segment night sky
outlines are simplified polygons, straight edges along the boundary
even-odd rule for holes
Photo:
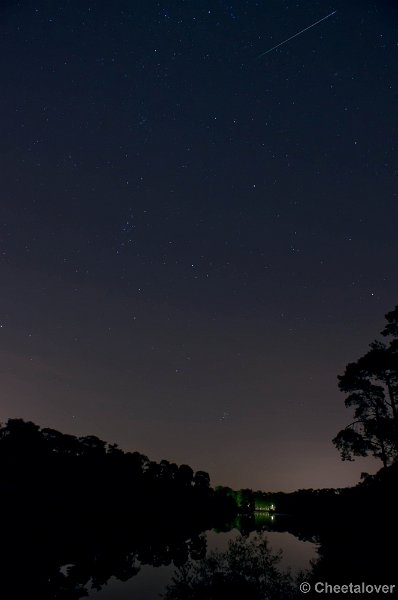
[[[356,360],[384,326],[384,314],[397,304],[398,7],[396,1],[182,0],[24,0],[0,3],[1,66],[0,337],[0,421],[17,416],[76,435],[94,434],[121,447],[208,471],[214,484],[270,490],[355,484],[361,471],[376,469],[371,459],[344,464],[330,441],[351,419],[337,386],[337,376],[349,361]],[[336,10],[332,16],[265,56],[259,55]]]

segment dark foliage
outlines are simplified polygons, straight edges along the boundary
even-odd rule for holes
[[[74,437],[18,419],[12,419],[0,429],[0,460],[1,470],[0,487],[3,521],[0,560],[2,598],[73,599],[83,597],[89,586],[99,589],[113,576],[125,581],[138,572],[141,564],[162,565],[182,565],[188,558],[202,556],[206,548],[199,533],[232,519],[236,513],[236,505],[232,498],[216,493],[210,486],[209,475],[199,470],[196,475],[188,465],[178,466],[165,460],[157,463],[136,452],[124,452],[115,445],[109,445],[95,436]]]
[[[343,375],[338,377],[340,390],[348,395],[345,401],[346,406],[354,411],[352,422],[337,434],[333,441],[340,453],[343,460],[351,460],[355,457],[372,455],[381,460],[384,467],[396,461],[398,456],[398,306],[394,310],[386,315],[387,324],[381,334],[390,339],[388,344],[377,341],[370,344],[370,350],[355,362],[348,364]]]
[[[258,529],[259,525],[254,514],[245,513],[240,521],[244,536],[231,543],[227,552],[215,552],[196,563],[189,561],[176,571],[173,581],[168,587],[165,598],[169,600],[230,600],[243,598],[258,600],[300,598],[299,584],[306,580],[312,588],[305,598],[319,598],[320,594],[313,590],[317,582],[327,582],[332,585],[356,584],[391,585],[395,583],[396,555],[393,549],[398,525],[396,510],[398,499],[398,464],[380,470],[375,476],[364,476],[363,481],[355,487],[340,489],[301,490],[291,493],[279,493],[271,494],[255,492],[256,498],[260,493],[264,500],[277,505],[278,513],[262,525],[263,533],[260,537],[249,537],[249,533]],[[266,530],[289,532],[304,541],[316,542],[318,549],[318,555],[307,572],[293,576],[283,572],[278,564],[278,557],[270,551],[266,537]],[[366,594],[370,598],[378,598],[377,594]]]
[[[279,564],[281,556],[270,549],[267,538],[262,534],[249,540],[243,536],[231,541],[226,552],[213,552],[208,556],[199,561],[189,561],[177,570],[163,597],[167,600],[232,600],[236,599],[255,600],[288,600],[300,597],[296,583],[290,574],[282,571]]]

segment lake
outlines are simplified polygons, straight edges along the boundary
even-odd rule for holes
[[[114,577],[110,579],[108,584],[99,592],[91,590],[88,597],[97,600],[159,600],[175,570],[175,565],[157,567],[142,565],[139,574],[124,583]],[[265,535],[274,553],[281,550],[283,554],[280,564],[280,570],[290,569],[293,574],[310,567],[310,561],[317,558],[317,544],[301,540],[287,532],[267,531]],[[240,532],[235,528],[228,532],[207,531],[205,534],[207,543],[207,554],[213,550],[226,551],[230,541],[240,536]],[[252,532],[248,537],[253,538],[256,532]]]

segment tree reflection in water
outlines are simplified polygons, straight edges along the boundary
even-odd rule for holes
[[[141,565],[172,565],[179,569],[164,596],[168,600],[254,599],[273,600],[294,598],[298,592],[292,577],[278,568],[280,557],[271,552],[265,538],[249,539],[248,535],[259,526],[275,531],[287,531],[302,540],[315,541],[319,544],[319,559],[313,563],[311,573],[307,575],[309,582],[324,581],[331,583],[366,582],[370,584],[394,584],[397,557],[391,552],[398,529],[397,517],[398,493],[398,462],[366,478],[357,487],[338,490],[302,490],[289,494],[263,494],[264,500],[275,503],[281,513],[273,520],[272,515],[252,513],[249,490],[245,490],[247,508],[240,511],[226,489],[212,490],[206,472],[195,472],[187,465],[175,465],[166,461],[155,463],[139,453],[127,453],[92,436],[76,438],[14,418],[0,429],[0,504],[2,511],[2,543],[0,547],[0,596],[5,599],[76,600],[87,595],[92,588],[101,589],[113,576],[124,582],[138,574]],[[227,552],[206,555],[206,539],[203,532],[213,529],[228,531],[237,527],[244,536],[232,542]]]
[[[281,552],[276,553],[271,550],[267,539],[262,533],[249,539],[245,535],[229,542],[229,546],[226,552],[213,551],[205,558],[199,561],[189,561],[176,570],[171,582],[162,597],[166,600],[224,600],[238,598],[248,600],[286,600],[298,597],[296,579],[289,572],[280,570]]]

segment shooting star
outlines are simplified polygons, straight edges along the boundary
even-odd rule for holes
[[[262,57],[288,42],[298,36],[305,32],[314,27],[323,21],[329,18],[337,12],[336,10],[328,15],[317,21],[311,25],[300,31],[294,35],[285,40],[271,48],[265,52],[259,55],[257,58],[258,59]]]

